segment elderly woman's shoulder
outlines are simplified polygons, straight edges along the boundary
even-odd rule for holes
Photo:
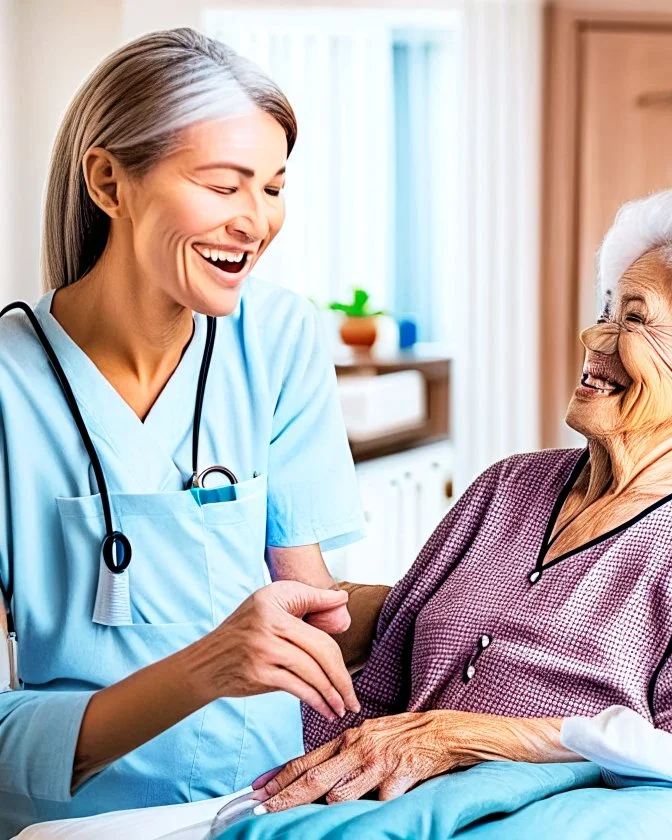
[[[553,481],[559,476],[564,480],[578,462],[585,450],[572,448],[570,449],[546,449],[525,453],[514,454],[495,463],[482,474],[481,479],[495,480],[499,483],[514,484],[520,483],[529,484],[541,484]]]

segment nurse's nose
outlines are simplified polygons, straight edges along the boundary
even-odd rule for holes
[[[267,209],[263,201],[253,195],[247,195],[245,207],[240,209],[238,215],[226,224],[227,233],[231,236],[243,241],[247,244],[256,241],[261,241],[269,235],[270,223]]]
[[[617,325],[610,323],[598,323],[584,330],[580,335],[580,339],[585,348],[590,351],[607,355],[612,355],[617,351],[620,329]]]

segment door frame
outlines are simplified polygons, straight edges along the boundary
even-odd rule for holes
[[[662,10],[669,7],[669,0],[638,0],[638,12],[623,9],[627,2],[596,0],[566,0],[552,4],[545,10],[544,29],[544,58],[545,92],[543,118],[542,163],[540,298],[540,359],[541,395],[540,414],[541,446],[546,447],[573,445],[577,437],[564,424],[564,416],[569,398],[576,384],[582,358],[578,336],[581,326],[578,322],[579,259],[578,238],[579,233],[580,135],[581,77],[583,62],[581,35],[587,30],[672,31],[672,12]]]

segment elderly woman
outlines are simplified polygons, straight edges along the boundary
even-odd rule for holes
[[[393,589],[382,610],[370,658],[356,684],[362,710],[330,725],[306,709],[304,739],[311,753],[291,763],[259,792],[271,811],[327,797],[328,803],[357,798],[376,788],[381,799],[392,799],[432,776],[493,759],[550,763],[580,758],[561,741],[562,722],[572,716],[594,716],[613,706],[625,707],[668,746],[672,727],[672,566],[672,406],[672,191],[625,205],[604,241],[599,260],[604,305],[598,323],[581,333],[585,354],[582,376],[568,406],[567,424],[588,438],[586,450],[554,450],[514,456],[492,466],[469,489],[435,531],[406,577]]]

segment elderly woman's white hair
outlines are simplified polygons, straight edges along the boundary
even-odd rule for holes
[[[631,201],[621,207],[612,226],[605,237],[598,254],[598,272],[600,297],[605,304],[613,294],[619,280],[627,269],[639,258],[650,251],[668,246],[672,247],[672,189],[652,194],[644,198]]]

